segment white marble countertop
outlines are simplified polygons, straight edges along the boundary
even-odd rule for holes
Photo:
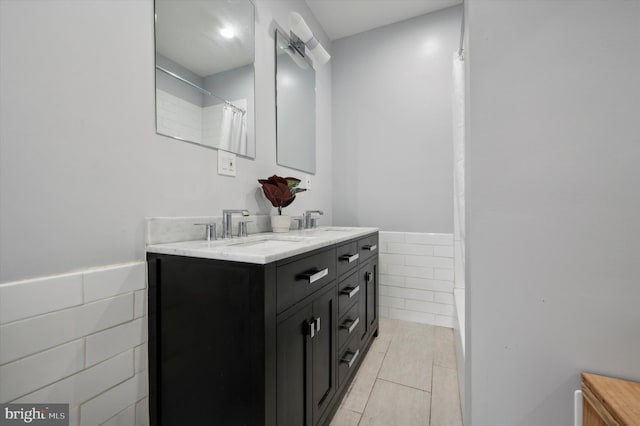
[[[174,255],[261,264],[265,264],[290,257],[377,232],[379,228],[359,227],[320,227],[312,230],[293,231],[286,233],[260,233],[246,237],[212,241],[199,240],[147,245],[147,252],[153,253]]]

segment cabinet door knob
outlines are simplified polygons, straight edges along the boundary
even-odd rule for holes
[[[315,322],[313,321],[311,321],[307,323],[308,331],[308,333],[312,339],[315,335]]]
[[[359,286],[355,286],[357,287],[348,287],[344,288],[341,292],[341,294],[348,295],[349,298],[351,298],[356,295],[359,291]]]
[[[366,272],[365,275],[365,281],[367,282],[371,281],[372,277],[372,273],[370,272]]]
[[[318,317],[314,320],[315,326],[315,328],[316,332],[320,332],[320,317]]]
[[[359,259],[359,253],[355,253],[357,254],[347,254],[340,256],[339,260],[344,261],[348,261],[348,263],[351,263]]]
[[[329,274],[329,270],[330,269],[326,268],[319,271],[316,271],[302,274],[303,277],[308,280],[308,283],[311,284],[321,279]]]

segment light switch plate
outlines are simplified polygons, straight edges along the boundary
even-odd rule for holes
[[[311,188],[311,175],[305,175],[305,188],[308,190],[312,189]]]
[[[220,150],[218,150],[218,174],[222,175],[231,176],[236,176],[236,156],[235,154]]]

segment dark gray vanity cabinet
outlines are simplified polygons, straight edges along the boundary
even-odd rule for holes
[[[336,345],[335,324],[337,311],[336,306],[336,287],[330,284],[321,294],[306,304],[278,317],[277,338],[277,406],[278,424],[289,425],[316,425],[320,417],[324,413],[336,392]]]
[[[376,233],[367,236],[264,265],[162,254],[148,253],[149,309],[149,384],[151,425],[169,426],[191,424],[240,425],[327,425],[338,407],[377,330],[377,251],[362,248],[377,240]]]

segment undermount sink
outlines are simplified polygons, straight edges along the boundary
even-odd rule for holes
[[[302,241],[298,240],[284,239],[273,239],[268,239],[260,240],[256,241],[252,241],[241,243],[231,244],[230,246],[234,248],[250,248],[261,249],[282,248],[298,244]]]
[[[339,227],[325,227],[321,228],[316,228],[305,230],[305,232],[313,233],[328,232],[350,232],[354,230],[353,228]]]

